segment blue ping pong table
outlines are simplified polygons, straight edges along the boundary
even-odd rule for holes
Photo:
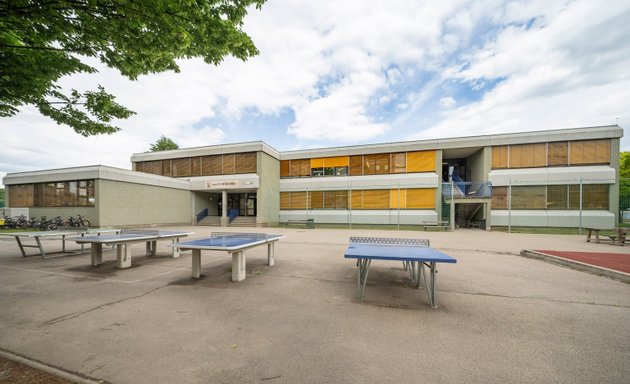
[[[280,235],[257,233],[241,233],[219,232],[213,232],[209,238],[205,238],[183,242],[168,245],[183,250],[192,250],[192,278],[196,279],[200,278],[201,264],[201,250],[227,251],[232,257],[232,281],[243,281],[246,277],[246,260],[244,252],[247,249],[266,244],[267,246],[268,266],[274,266],[274,243],[286,236]]]
[[[421,279],[423,279],[426,287],[429,303],[432,308],[437,308],[436,278],[437,268],[437,263],[457,263],[456,259],[429,247],[429,240],[420,239],[383,238],[367,237],[351,237],[349,246],[344,254],[344,258],[357,259],[358,273],[358,298],[362,300],[370,266],[372,260],[378,260],[401,261],[405,270],[409,272],[411,282],[417,288],[421,288]],[[427,283],[425,271],[425,264],[430,270],[430,279]]]
[[[111,245],[116,247],[117,262],[116,267],[122,269],[131,267],[131,244],[141,242],[146,242],[146,256],[156,256],[157,240],[170,240],[174,243],[179,242],[179,239],[192,234],[194,232],[178,231],[144,230],[122,230],[119,234],[113,235],[90,236],[78,237],[67,240],[75,241],[79,244],[91,243],[91,262],[92,266],[97,266],[102,263],[102,253],[103,245]],[[173,248],[171,257],[176,258],[180,256],[178,248]]]

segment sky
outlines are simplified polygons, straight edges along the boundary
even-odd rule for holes
[[[162,134],[172,139],[182,148],[260,140],[281,151],[325,147],[619,124],[624,129],[630,121],[630,0],[539,1],[459,0],[426,1],[412,0],[268,0],[259,11],[252,7],[242,25],[261,53],[245,62],[229,57],[216,67],[195,59],[180,61],[181,73],[166,72],[141,77],[133,82],[95,61],[99,73],[61,78],[60,85],[66,89],[95,90],[100,83],[137,116],[115,122],[123,131],[110,135],[82,137],[69,128],[55,123],[28,106],[17,116],[0,119],[0,179],[7,173],[100,164],[131,169],[130,155],[146,151]],[[622,137],[621,150],[630,151],[630,138]]]

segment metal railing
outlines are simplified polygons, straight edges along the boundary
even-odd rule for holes
[[[197,223],[198,223],[204,218],[208,216],[208,209],[206,208],[197,214],[196,217]]]
[[[492,183],[490,182],[481,181],[463,182],[464,181],[456,182],[455,181],[451,183],[442,183],[442,195],[449,200],[451,197],[455,199],[490,198],[492,197]]]

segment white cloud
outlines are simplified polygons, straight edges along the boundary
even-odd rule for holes
[[[627,107],[630,103],[630,46],[626,41],[630,28],[627,21],[630,16],[630,3],[612,2],[605,8],[597,2],[576,1],[559,10],[554,8],[543,24],[529,30],[522,27],[509,27],[470,55],[470,67],[458,72],[450,69],[443,73],[444,77],[468,82],[472,85],[491,79],[504,78],[495,89],[484,94],[481,100],[461,106],[440,116],[440,120],[431,127],[408,137],[412,139],[447,136],[463,136],[477,134],[537,130],[556,128],[630,123],[630,112]]]
[[[144,76],[134,83],[99,65],[100,74],[75,76],[62,80],[65,87],[93,90],[100,83],[138,115],[119,123],[123,131],[110,136],[84,138],[28,109],[17,117],[0,119],[0,129],[3,133],[0,173],[100,163],[128,168],[130,154],[145,151],[162,133],[185,147],[243,140],[225,127],[239,125],[240,119],[291,112],[296,119],[281,126],[269,126],[249,134],[275,145],[282,141],[285,149],[318,146],[322,140],[335,144],[395,140],[607,124],[630,122],[628,107],[630,103],[630,45],[626,41],[630,33],[630,3],[621,1],[576,0],[486,1],[459,0],[423,3],[413,0],[380,0],[317,1],[269,0],[259,11],[252,8],[243,25],[262,53],[244,63],[229,57],[217,68],[196,60],[180,61],[182,72]],[[458,94],[462,87],[471,89],[468,94]]]
[[[449,109],[455,107],[457,103],[455,99],[451,97],[444,97],[439,100],[440,107],[441,106],[444,108]]]

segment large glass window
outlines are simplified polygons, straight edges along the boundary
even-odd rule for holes
[[[515,210],[540,210],[544,209],[551,210],[580,210],[580,185],[550,185],[548,186],[512,186],[511,208]],[[586,184],[582,186],[582,210],[609,210],[609,194],[610,186],[607,184]],[[492,209],[508,209],[509,187],[493,187],[492,192]]]
[[[8,186],[9,196],[9,207],[63,207],[94,206],[95,202],[95,184],[94,180],[79,180],[77,181],[70,181],[15,185]]]

